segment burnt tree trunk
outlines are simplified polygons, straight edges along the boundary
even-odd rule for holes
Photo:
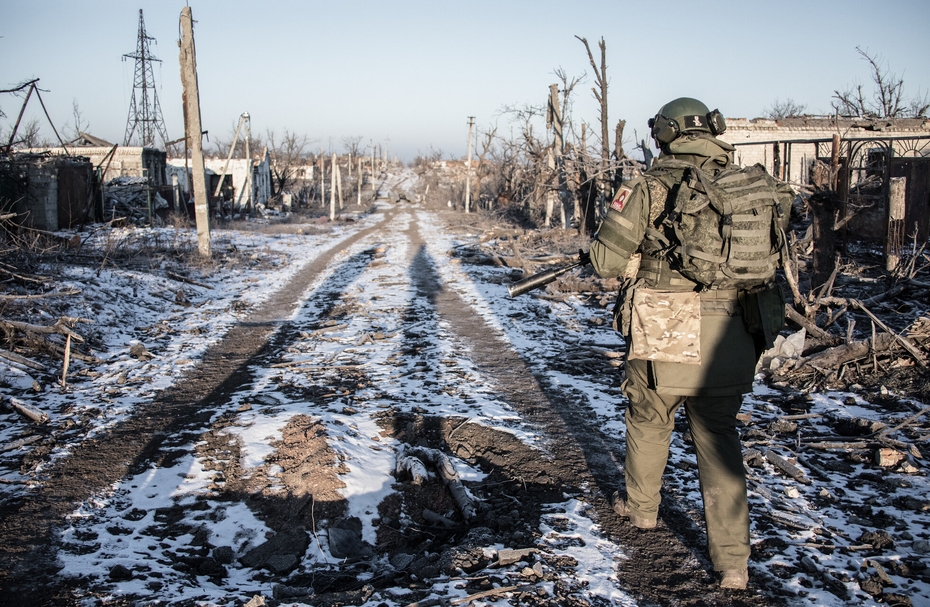
[[[831,191],[813,193],[809,200],[812,220],[813,251],[812,256],[813,270],[811,288],[813,290],[819,288],[829,280],[833,273],[836,262],[835,214],[839,207],[838,202]]]
[[[816,161],[811,171],[811,181],[815,189],[808,202],[811,212],[813,245],[811,290],[817,289],[830,280],[836,266],[836,212],[843,207],[837,193],[837,177],[839,170],[839,156],[840,140],[834,137],[831,166]]]

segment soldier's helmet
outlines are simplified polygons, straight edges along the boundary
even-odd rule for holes
[[[721,113],[717,109],[710,111],[704,103],[696,99],[682,96],[667,103],[661,107],[654,118],[650,119],[648,123],[652,136],[661,144],[667,144],[674,140],[683,133],[696,132],[704,132],[715,136],[723,133],[726,129],[725,121]]]

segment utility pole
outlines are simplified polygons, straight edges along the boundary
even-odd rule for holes
[[[209,207],[205,181],[205,170],[202,146],[202,130],[196,64],[191,8],[185,5],[181,10],[180,23],[182,34],[180,45],[179,58],[183,91],[182,95],[184,111],[186,140],[192,151],[192,170],[196,223],[198,231],[198,248],[202,256],[209,258],[211,253],[209,217]]]
[[[335,152],[332,159],[331,168],[330,200],[330,220],[335,222],[336,216],[336,163]]]
[[[163,145],[167,146],[168,139],[155,86],[152,63],[161,61],[149,53],[149,41],[155,42],[154,38],[147,35],[144,24],[142,8],[140,11],[136,53],[122,55],[124,61],[128,58],[135,60],[133,93],[131,101],[123,145],[129,146],[134,135],[138,133],[141,147],[155,147],[156,135],[160,137]]]
[[[214,198],[218,198],[220,195],[223,183],[237,143],[238,143],[240,133],[244,123],[251,121],[248,112],[241,114],[233,140],[230,146],[229,152],[218,182],[217,187],[214,193]]]
[[[474,116],[469,116],[468,119],[469,128],[468,133],[467,154],[466,171],[466,183],[465,206],[465,212],[470,214],[470,181],[471,169],[472,147]]]

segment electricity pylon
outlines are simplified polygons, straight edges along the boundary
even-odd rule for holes
[[[149,41],[155,42],[154,38],[147,35],[145,29],[142,10],[140,8],[137,47],[135,53],[122,55],[124,61],[128,58],[135,59],[134,85],[123,145],[129,146],[135,134],[143,147],[155,147],[156,134],[160,138],[163,147],[167,142],[167,135],[155,86],[152,63],[161,61],[150,54]]]

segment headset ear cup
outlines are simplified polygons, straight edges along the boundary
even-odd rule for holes
[[[653,130],[653,137],[662,144],[667,144],[675,140],[681,132],[677,122],[671,118],[661,117],[657,120]]]
[[[726,131],[726,124],[723,116],[718,109],[715,109],[706,115],[707,121],[713,137],[722,134]]]

